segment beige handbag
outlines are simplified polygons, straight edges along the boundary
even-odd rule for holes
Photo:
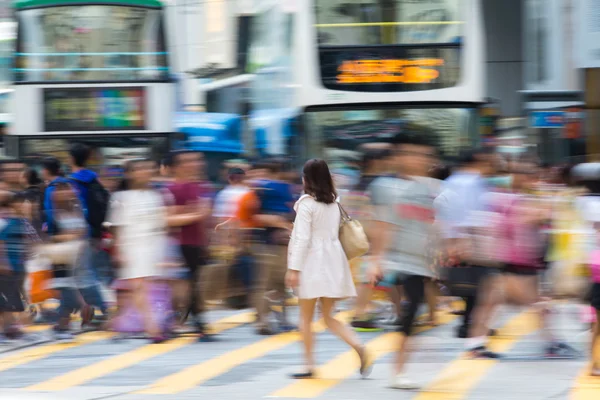
[[[360,222],[351,218],[340,204],[337,202],[341,215],[339,233],[339,239],[346,255],[349,260],[365,255],[369,250],[370,247],[368,239],[363,227]]]
[[[72,241],[64,242],[41,244],[36,249],[39,256],[50,261],[52,265],[66,265],[72,267],[76,264],[83,251],[86,242],[82,240],[76,240]]]

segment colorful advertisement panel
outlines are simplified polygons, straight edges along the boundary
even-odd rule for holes
[[[136,87],[132,88],[124,87],[113,88],[103,87],[90,87],[86,88],[44,88],[44,128],[45,132],[94,131],[145,130],[146,125],[145,92],[143,88]]]

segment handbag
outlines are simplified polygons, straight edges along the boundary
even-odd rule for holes
[[[86,242],[82,240],[75,240],[73,241],[44,244],[37,246],[37,251],[40,257],[42,257],[50,261],[52,265],[66,265],[70,267],[74,266],[79,258]]]
[[[337,203],[339,208],[341,217],[339,231],[339,240],[341,243],[347,258],[350,260],[364,255],[368,252],[370,247],[368,239],[363,227],[359,221],[352,219],[344,209],[340,203]]]

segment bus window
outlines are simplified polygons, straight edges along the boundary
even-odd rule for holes
[[[163,33],[162,10],[134,7],[86,4],[82,5],[26,9],[18,12],[20,27],[18,33],[16,81],[113,81],[164,80],[168,79],[167,55]]]

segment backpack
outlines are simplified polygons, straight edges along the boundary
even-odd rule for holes
[[[86,211],[86,220],[91,228],[91,234],[93,238],[102,238],[103,224],[107,216],[110,198],[110,194],[97,179],[95,179],[89,182],[82,181],[71,177],[69,179],[82,187],[86,189],[86,195],[83,200]]]

